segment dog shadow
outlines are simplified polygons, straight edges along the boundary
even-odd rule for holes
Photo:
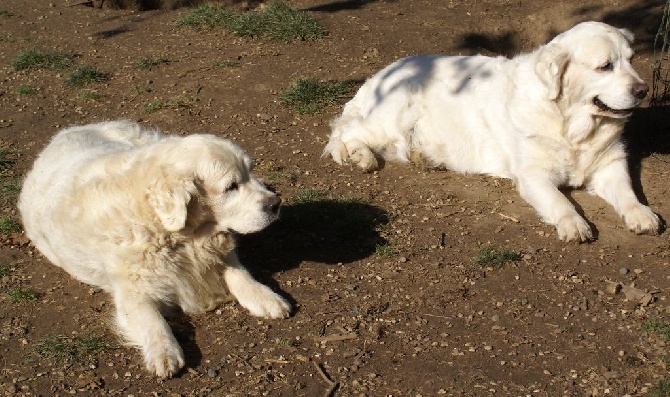
[[[186,368],[196,368],[201,364],[202,358],[202,353],[196,342],[196,329],[189,315],[185,313],[178,307],[170,305],[164,305],[160,307],[161,313],[169,325],[184,354],[185,363],[185,367],[175,375],[180,378],[186,372]]]
[[[656,106],[637,109],[626,125],[624,130],[623,139],[626,144],[628,155],[628,166],[635,192],[641,202],[647,205],[648,203],[643,191],[643,187],[641,181],[641,165],[644,158],[654,155],[666,155],[670,154],[670,106]]]
[[[389,214],[383,209],[357,201],[334,199],[325,199],[314,201],[302,202],[284,206],[278,220],[261,232],[238,237],[238,255],[243,263],[264,282],[272,283],[264,273],[273,273],[295,268],[305,261],[327,264],[350,263],[367,257],[374,253],[378,245],[382,245],[387,242],[379,233],[380,228],[389,221]]]

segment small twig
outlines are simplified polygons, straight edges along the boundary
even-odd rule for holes
[[[265,359],[264,361],[268,363],[281,364],[288,364],[292,362],[288,360],[272,359]]]
[[[332,385],[334,383],[325,372],[321,365],[315,361],[313,361],[314,366],[316,367],[318,372],[322,378],[328,385]]]
[[[330,386],[329,388],[324,395],[324,397],[332,397],[339,386],[339,382],[335,382],[330,379],[330,378],[325,372],[321,365],[315,361],[312,361],[318,372],[324,381]]]
[[[315,338],[315,340],[322,343],[338,341],[349,340],[358,338],[358,335],[354,333],[348,333],[350,334],[338,335],[332,335],[319,338]]]
[[[498,215],[505,219],[509,220],[515,223],[519,223],[520,222],[519,220],[515,218],[504,214],[499,212]]]
[[[443,316],[439,315],[437,315],[425,313],[425,314],[422,315],[432,317],[445,319],[447,320],[451,320],[449,319],[451,318]]]

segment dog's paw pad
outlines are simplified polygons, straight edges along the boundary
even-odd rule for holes
[[[560,240],[568,242],[573,241],[583,242],[591,240],[593,237],[591,228],[585,220],[578,215],[563,217],[557,224],[556,227]]]
[[[161,378],[170,378],[176,374],[185,364],[185,362],[182,350],[178,345],[168,345],[170,344],[151,349],[145,353],[145,361],[147,370],[152,373]]]
[[[658,234],[660,230],[660,219],[649,207],[640,204],[640,205],[633,208],[624,214],[624,221],[627,227],[632,231],[638,234]]]

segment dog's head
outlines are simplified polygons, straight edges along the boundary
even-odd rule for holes
[[[631,59],[634,53],[631,47],[633,39],[632,33],[624,29],[618,29],[603,23],[595,22],[586,22],[577,25],[571,29],[559,35],[540,50],[536,67],[537,75],[547,87],[550,99],[554,100],[559,98],[570,106],[585,109],[593,115],[611,118],[628,118],[632,113],[633,109],[641,104],[650,89],[631,66]]]
[[[148,201],[164,228],[169,231],[179,231],[187,228],[196,233],[205,232],[231,231],[243,234],[256,232],[264,228],[278,217],[280,199],[251,174],[252,161],[239,147],[227,140],[209,135],[192,135],[182,138],[172,138],[164,145],[166,149],[161,153],[157,153],[160,171],[150,184],[147,193]]]

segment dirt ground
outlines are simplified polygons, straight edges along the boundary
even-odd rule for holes
[[[329,133],[328,123],[342,108],[334,105],[315,115],[301,115],[280,105],[278,98],[297,77],[361,81],[397,58],[414,54],[511,54],[529,50],[582,20],[599,20],[630,29],[637,35],[635,67],[650,83],[654,36],[660,24],[664,1],[595,1],[441,0],[297,0],[289,4],[310,13],[330,33],[324,40],[287,44],[240,38],[222,30],[198,32],[172,23],[189,9],[143,11],[99,9],[79,0],[0,0],[0,109],[0,146],[13,160],[2,165],[2,181],[23,176],[50,137],[63,126],[124,117],[176,134],[207,132],[233,139],[257,161],[257,175],[269,181],[285,200],[281,220],[260,234],[240,239],[240,257],[257,276],[290,299],[297,309],[288,320],[255,319],[232,302],[204,315],[174,318],[173,327],[186,352],[188,370],[162,383],[146,372],[137,351],[119,345],[108,325],[112,310],[109,296],[74,280],[37,253],[20,234],[0,235],[0,393],[9,396],[95,395],[146,396],[624,396],[659,395],[659,383],[668,377],[668,341],[642,329],[645,323],[670,321],[669,234],[637,236],[628,231],[610,206],[582,191],[566,192],[597,230],[598,240],[587,244],[563,243],[519,196],[510,181],[390,164],[368,175],[319,157]],[[670,173],[669,114],[665,108],[641,108],[627,127],[631,170],[640,194],[660,216],[670,218],[668,180]],[[111,76],[108,81],[78,89],[63,85],[63,73],[46,70],[16,71],[10,65],[17,54],[31,48],[78,54],[76,62],[93,65]],[[53,334],[72,340],[94,334],[107,342],[107,349],[65,362],[38,353],[37,345]],[[483,268],[474,263],[481,246],[520,252],[522,259],[498,269]],[[146,70],[133,66],[142,57],[163,57],[171,61]],[[299,202],[294,198],[314,190],[334,200]],[[37,299],[10,300],[17,287],[36,292]],[[13,202],[0,205],[1,215],[17,215]],[[149,113],[146,106],[159,100],[170,105]],[[21,86],[35,88],[34,95],[20,95]]]

